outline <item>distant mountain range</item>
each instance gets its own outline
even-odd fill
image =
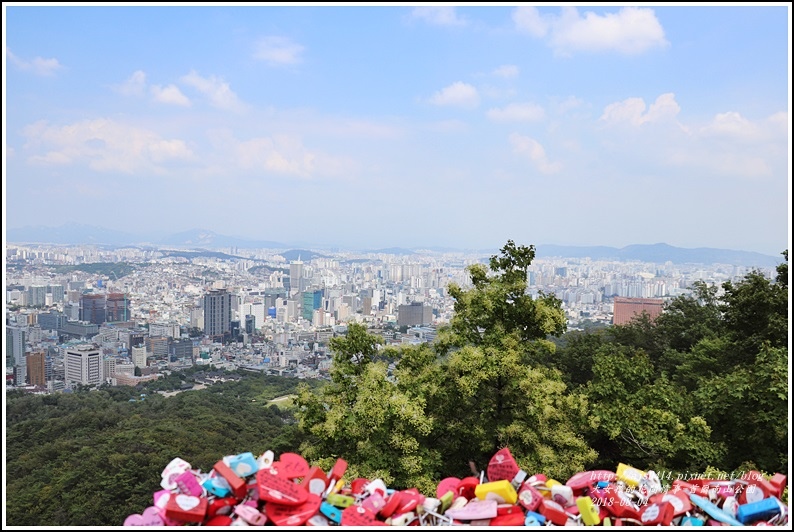
[[[289,261],[299,258],[307,261],[317,257],[328,257],[306,249],[288,249],[295,246],[273,241],[246,239],[218,234],[212,231],[197,229],[154,238],[82,224],[66,224],[59,227],[28,227],[7,229],[7,242],[16,243],[86,244],[113,246],[148,245],[198,249],[239,248],[246,249],[257,248],[287,250],[280,254]],[[589,258],[595,260],[638,261],[659,263],[670,262],[678,264],[690,263],[707,264],[718,263],[749,267],[773,267],[783,262],[782,256],[772,256],[753,252],[708,248],[680,248],[661,243],[647,245],[638,244],[617,248],[603,246],[578,246],[536,245],[536,258]],[[366,251],[372,253],[399,255],[415,254],[415,250],[393,247]],[[465,251],[458,249],[443,247],[423,247],[422,250],[442,252]],[[497,254],[498,250],[478,250],[489,255]]]

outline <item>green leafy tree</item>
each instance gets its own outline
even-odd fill
[[[599,348],[593,361],[593,377],[587,388],[593,413],[599,417],[598,437],[609,451],[602,456],[604,467],[614,467],[617,460],[643,468],[699,471],[722,457],[722,448],[710,441],[711,429],[703,417],[697,414],[692,397],[666,377],[658,375],[648,355],[639,348],[606,344]]]
[[[432,480],[440,462],[440,455],[427,444],[434,420],[426,414],[424,400],[409,393],[387,377],[387,362],[376,360],[381,337],[368,334],[365,326],[353,323],[349,326],[347,336],[330,339],[330,346],[334,353],[331,371],[331,382],[317,393],[302,385],[297,399],[299,426],[309,436],[301,446],[301,452],[309,460],[330,468],[337,457],[344,457],[349,463],[349,474],[354,477],[379,478],[392,485],[405,488],[415,486],[428,490],[433,486]]]
[[[535,256],[535,246],[517,246],[511,239],[501,250],[501,255],[490,257],[490,273],[483,264],[474,264],[467,268],[473,287],[468,291],[453,283],[448,286],[449,293],[455,300],[454,308],[455,313],[446,336],[441,339],[451,346],[461,347],[465,345],[482,346],[500,346],[504,335],[515,334],[521,342],[533,342],[551,335],[560,335],[566,330],[566,319],[559,300],[554,296],[541,293],[536,299],[527,293],[527,270]]]

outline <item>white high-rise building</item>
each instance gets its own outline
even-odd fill
[[[104,368],[102,356],[98,347],[93,344],[85,344],[66,349],[64,358],[65,378],[67,382],[89,385],[101,384],[104,379]]]
[[[141,368],[145,368],[147,365],[147,353],[145,345],[140,346],[131,348],[131,358],[134,366]]]

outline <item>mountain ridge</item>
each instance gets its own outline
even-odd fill
[[[42,243],[72,245],[85,244],[119,246],[141,245],[174,246],[195,249],[218,248],[257,248],[287,250],[310,247],[265,240],[254,240],[219,234],[206,229],[193,229],[154,238],[83,224],[70,223],[57,227],[33,226],[7,229],[7,243]],[[783,262],[783,258],[754,252],[703,247],[695,248],[682,248],[663,243],[649,244],[634,244],[619,248],[604,246],[566,246],[551,244],[535,245],[536,258],[589,258],[593,260],[637,261],[661,263],[668,262],[683,264],[688,263],[712,264],[719,263],[750,267],[773,267]],[[372,253],[407,255],[422,250],[437,252],[455,252],[474,251],[440,246],[419,246],[412,248],[392,247],[366,251]],[[497,254],[498,250],[479,250],[479,252]],[[300,250],[305,256],[310,254],[309,250]]]

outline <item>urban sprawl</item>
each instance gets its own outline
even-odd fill
[[[328,339],[346,332],[347,323],[365,323],[371,332],[382,336],[386,344],[409,344],[434,341],[437,329],[450,321],[455,302],[448,294],[448,284],[470,287],[466,266],[489,260],[486,253],[416,251],[412,254],[360,253],[338,251],[304,252],[226,248],[207,251],[145,247],[105,248],[101,246],[6,245],[6,386],[36,393],[52,393],[80,386],[135,385],[199,364],[239,372],[249,371],[303,378],[326,378],[332,362]],[[570,330],[626,322],[638,313],[659,314],[666,300],[689,292],[696,280],[719,286],[725,281],[741,278],[750,268],[721,264],[688,264],[596,261],[588,259],[536,258],[528,270],[528,293],[553,293],[562,303]],[[775,269],[756,268],[773,278]]]

